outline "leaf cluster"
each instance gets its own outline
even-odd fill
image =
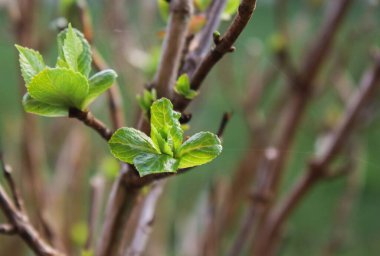
[[[19,52],[19,59],[22,75],[24,79],[27,91],[23,98],[23,105],[26,112],[44,116],[67,116],[70,108],[75,108],[81,110],[85,110],[94,100],[108,89],[113,83],[117,76],[116,72],[110,69],[101,71],[90,77],[92,57],[91,56],[91,48],[81,32],[73,28],[69,24],[68,28],[58,34],[57,38],[59,55],[55,67],[48,67],[45,63],[40,53],[32,49],[16,45]]]
[[[116,158],[127,163],[134,165],[141,176],[156,173],[174,173],[179,169],[192,167],[204,164],[210,162],[220,154],[222,150],[221,142],[215,134],[208,132],[200,132],[192,136],[183,143],[183,132],[179,120],[181,114],[173,110],[173,106],[169,99],[161,98],[152,104],[150,110],[151,115],[150,124],[151,132],[149,137],[144,133],[133,128],[126,127],[118,129],[113,135],[109,141],[110,150]]]

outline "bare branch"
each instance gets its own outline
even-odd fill
[[[226,127],[232,116],[232,113],[231,112],[228,112],[224,113],[218,130],[217,135],[220,138],[222,138]]]
[[[17,230],[16,229],[13,225],[9,224],[0,224],[0,234],[8,235],[12,235],[17,234]]]
[[[18,190],[17,189],[14,181],[12,175],[12,168],[4,162],[3,155],[2,151],[1,153],[0,151],[0,160],[1,164],[4,174],[6,180],[8,184],[11,191],[14,202],[18,210],[23,211],[23,203]]]
[[[145,199],[134,235],[131,243],[124,256],[139,256],[143,254],[147,244],[153,226],[154,220],[155,215],[156,205],[162,193],[164,186],[166,182],[164,181],[158,181],[153,184],[149,192]]]
[[[176,80],[183,50],[185,46],[189,22],[193,11],[192,2],[187,0],[174,0],[170,5],[171,13],[163,46],[163,52],[161,56],[160,63],[153,84],[156,88],[159,97],[165,96],[166,97],[171,97],[174,84]]]
[[[357,120],[360,112],[371,100],[376,90],[380,80],[380,58],[377,56],[375,67],[364,75],[359,88],[354,96],[350,101],[345,114],[340,124],[334,131],[326,149],[320,156],[311,161],[308,169],[300,179],[295,184],[287,196],[269,216],[264,229],[260,236],[260,241],[257,243],[258,247],[257,251],[258,255],[262,255],[263,252],[269,252],[272,245],[272,241],[276,238],[283,225],[291,213],[305,195],[313,188],[316,183],[324,178],[325,170],[336,157],[344,145],[347,137],[352,131]]]
[[[98,134],[106,140],[108,141],[111,137],[113,133],[112,132],[111,130],[106,127],[104,123],[94,117],[91,112],[87,112],[79,110],[74,108],[70,108],[69,111],[69,117],[71,118],[75,118],[81,121],[86,125],[90,127],[95,130]]]

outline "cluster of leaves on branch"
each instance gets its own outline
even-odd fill
[[[27,90],[27,92],[23,98],[23,104],[25,111],[39,115],[46,116],[67,116],[71,108],[82,110],[86,110],[89,105],[112,85],[117,76],[116,72],[110,69],[99,72],[90,77],[92,59],[90,46],[81,32],[73,28],[69,25],[67,29],[59,33],[57,37],[59,55],[55,67],[50,67],[46,66],[40,53],[34,50],[17,45],[16,46],[19,52],[19,57],[22,75],[24,79]]]
[[[222,150],[221,142],[215,134],[208,132],[200,132],[192,136],[183,143],[183,132],[179,120],[181,114],[173,110],[173,106],[169,99],[161,98],[153,103],[150,110],[150,116],[151,132],[149,137],[144,133],[133,128],[125,127],[120,129],[115,132],[109,142],[110,149],[114,156],[120,160],[134,165],[141,176],[156,173],[174,173],[179,169],[192,167],[204,164],[210,162],[220,154]]]
[[[92,102],[112,85],[117,76],[113,70],[104,70],[89,77],[92,62],[91,49],[83,34],[69,25],[67,29],[58,34],[58,46],[59,54],[55,68],[46,66],[41,55],[37,51],[16,45],[19,52],[22,75],[26,84],[27,92],[23,99],[24,111],[44,116],[68,116],[70,109],[86,110],[88,106]],[[150,113],[151,127],[151,137],[136,129],[124,127],[116,131],[109,141],[110,150],[117,159],[134,165],[141,176],[154,173],[175,172],[179,169],[191,167],[208,163],[220,154],[222,150],[221,142],[217,136],[209,132],[200,132],[191,137],[183,143],[183,137],[184,131],[179,121],[181,114],[173,110],[173,106],[169,99],[163,98],[158,101],[155,90],[144,91],[143,95],[137,98],[140,105],[146,114]],[[190,83],[187,75],[182,75],[178,80],[175,88],[176,92],[189,99],[195,97],[198,93],[190,89]]]

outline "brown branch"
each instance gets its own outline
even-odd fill
[[[155,215],[156,206],[165,185],[165,180],[162,181],[158,181],[153,184],[148,194],[144,200],[137,226],[131,243],[124,256],[139,256],[143,254],[149,239],[152,229],[154,221]]]
[[[11,167],[4,162],[3,156],[3,152],[0,152],[0,158],[1,166],[3,170],[4,176],[9,186],[15,205],[18,210],[23,211],[23,202],[21,198],[18,190],[16,187],[14,180],[12,176],[12,171]]]
[[[190,51],[188,55],[185,60],[183,67],[180,72],[180,74],[187,73],[191,77],[199,63],[205,56],[209,50],[212,42],[212,38],[214,31],[216,31],[220,23],[221,14],[224,11],[227,0],[213,0],[206,14],[207,23],[201,31],[196,36],[191,42],[190,47]]]
[[[18,234],[28,245],[37,255],[64,255],[59,252],[48,244],[38,233],[36,229],[32,225],[29,220],[28,216],[23,211],[22,207],[18,208],[12,201],[8,196],[1,184],[0,187],[0,207],[10,223],[10,225],[2,225],[1,233],[5,233],[9,234],[14,232]],[[12,178],[6,177],[7,181],[12,180],[11,190],[14,195],[14,200],[21,206],[20,200],[14,183]],[[6,176],[8,176],[7,171],[8,173],[9,169],[6,164],[3,163],[3,159],[1,158],[3,168],[8,169],[8,171],[4,170]]]
[[[345,144],[346,139],[352,131],[356,123],[361,110],[370,102],[375,93],[380,80],[380,57],[376,56],[376,66],[364,75],[359,88],[347,107],[347,110],[341,122],[334,131],[325,151],[318,157],[311,161],[308,169],[295,184],[287,196],[269,216],[263,231],[260,235],[260,239],[258,242],[257,255],[268,255],[273,242],[287,219],[303,197],[313,188],[316,183],[324,178],[324,174],[327,168],[337,156]]]
[[[108,101],[111,118],[111,120],[113,125],[113,129],[117,129],[123,126],[125,122],[125,120],[123,110],[123,101],[121,95],[120,88],[119,84],[115,81],[115,82],[107,91]],[[92,50],[93,63],[96,69],[100,71],[101,70],[107,69],[109,65],[108,65],[98,52],[96,48],[93,45]]]
[[[17,234],[17,230],[16,229],[13,225],[9,224],[0,224],[0,234],[7,235],[12,235]]]
[[[102,177],[96,176],[95,177],[91,179],[91,197],[89,210],[88,221],[88,235],[85,247],[88,251],[92,246],[94,237],[95,237],[96,233],[97,220],[99,220],[99,218],[101,211],[101,207],[103,198],[104,186],[104,180]]]
[[[230,112],[225,112],[223,115],[220,125],[218,130],[217,135],[219,138],[222,138],[226,127],[232,116],[232,113]]]
[[[81,121],[86,125],[90,127],[96,131],[101,137],[108,141],[111,137],[113,133],[112,131],[105,126],[106,125],[93,116],[91,112],[82,111],[75,108],[70,108],[69,111],[69,118],[75,118]]]
[[[109,66],[99,53],[95,46],[93,44],[93,29],[91,21],[91,15],[87,5],[86,0],[81,0],[78,4],[80,15],[80,19],[82,24],[83,30],[84,35],[87,40],[92,46],[92,52],[93,64],[95,68],[99,71],[103,70],[108,68]],[[118,83],[116,82],[107,90],[108,101],[111,119],[113,125],[113,129],[115,130],[123,126],[124,123],[123,104],[119,87]]]
[[[158,97],[166,97],[170,98],[172,94],[174,84],[176,80],[183,50],[185,46],[189,22],[192,15],[193,9],[192,2],[187,0],[174,0],[170,5],[171,13],[168,24],[165,39],[163,45],[163,51],[157,72],[153,82],[153,85],[157,90]]]

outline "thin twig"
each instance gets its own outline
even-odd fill
[[[12,235],[17,234],[17,231],[15,227],[13,226],[15,225],[7,224],[0,224],[0,234],[7,235]]]
[[[223,115],[220,125],[218,130],[217,135],[219,138],[223,137],[224,132],[226,127],[232,116],[232,113],[230,112],[225,112]]]
[[[163,181],[158,181],[153,184],[149,192],[144,201],[138,223],[131,243],[124,256],[139,256],[143,254],[149,239],[150,234],[152,230],[155,215],[156,205],[162,193],[166,180],[161,180]]]
[[[18,190],[16,187],[14,180],[12,176],[12,170],[10,166],[5,163],[3,158],[3,154],[0,150],[0,160],[1,164],[4,174],[4,176],[9,186],[15,205],[16,206],[18,210],[23,211],[23,202],[21,198]]]
[[[257,251],[257,255],[267,255],[266,253],[271,251],[272,242],[276,237],[287,219],[303,197],[311,190],[317,182],[323,179],[325,171],[333,160],[335,159],[345,144],[346,139],[353,129],[361,110],[370,102],[375,93],[380,80],[380,59],[377,55],[375,67],[364,75],[359,88],[354,96],[350,101],[342,121],[334,131],[325,151],[311,162],[308,169],[295,184],[287,196],[269,216],[264,229],[260,236]]]
[[[86,125],[90,127],[95,130],[98,134],[106,140],[108,141],[111,138],[112,134],[113,134],[111,130],[107,128],[105,124],[93,116],[91,112],[87,112],[79,110],[75,108],[70,108],[69,111],[69,117],[71,118],[75,118],[81,121]]]

